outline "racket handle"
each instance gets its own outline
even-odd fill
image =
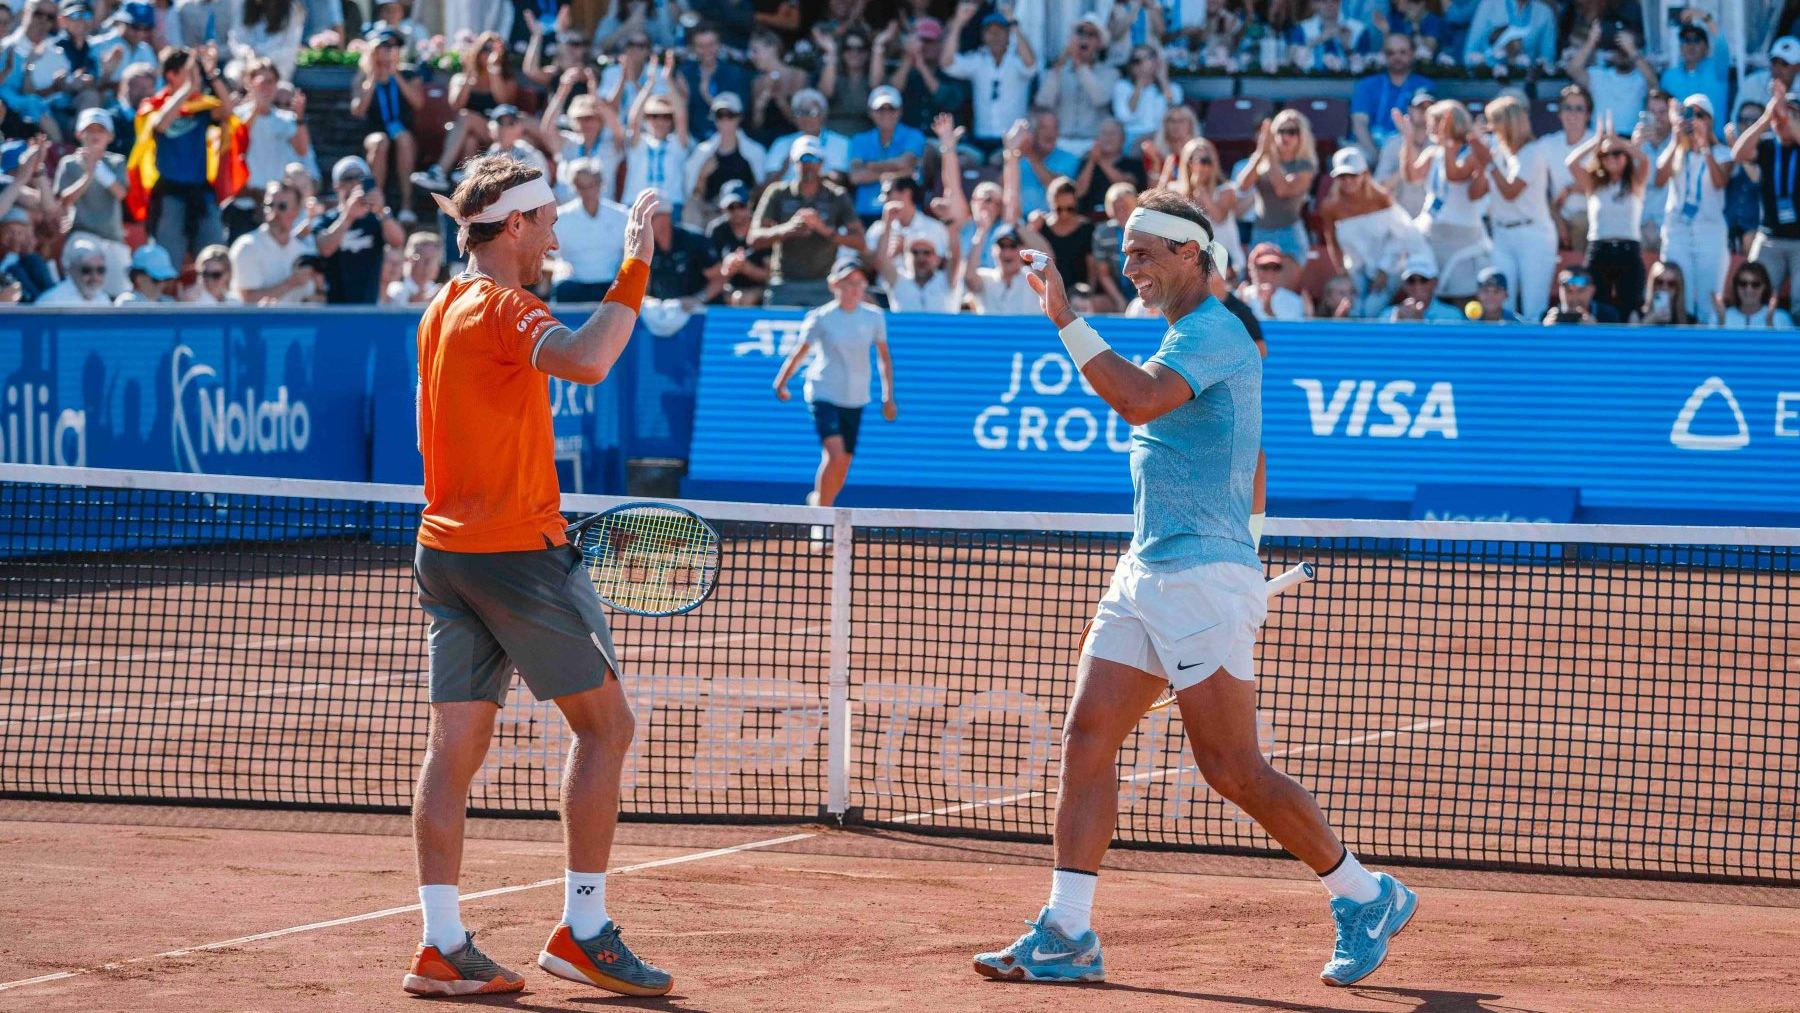
[[[1315,578],[1317,570],[1312,562],[1302,562],[1265,582],[1269,597],[1273,598],[1299,585]],[[1148,710],[1152,713],[1172,706],[1177,702],[1175,696],[1171,693],[1153,704]]]

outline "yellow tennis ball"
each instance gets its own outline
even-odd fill
[[[1465,306],[1464,312],[1466,317],[1471,320],[1480,320],[1483,315],[1483,309],[1479,301],[1471,300]]]

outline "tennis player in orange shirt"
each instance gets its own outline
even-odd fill
[[[456,223],[469,266],[432,300],[419,323],[418,422],[426,495],[415,560],[419,602],[430,618],[430,733],[412,811],[425,932],[403,987],[414,994],[447,996],[520,991],[525,979],[482,954],[460,921],[458,887],[469,787],[484,760],[515,666],[535,698],[555,700],[574,736],[561,787],[567,861],[564,915],[537,960],[550,974],[628,995],[665,995],[674,984],[670,974],[641,960],[626,947],[605,908],[605,874],[615,830],[621,769],[635,729],[631,708],[619,680],[621,669],[601,604],[574,548],[567,544],[555,469],[548,376],[590,385],[603,381],[630,339],[649,277],[656,196],[646,191],[632,207],[624,241],[626,259],[603,305],[577,329],[564,325],[526,288],[541,281],[543,258],[555,247],[556,200],[542,172],[501,155],[471,161],[453,196],[436,200]]]

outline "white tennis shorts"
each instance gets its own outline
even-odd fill
[[[1223,667],[1231,676],[1248,681],[1254,678],[1254,643],[1267,614],[1267,593],[1261,569],[1234,563],[1214,562],[1170,572],[1149,570],[1128,552],[1122,557],[1092,622],[1084,653],[1129,666],[1168,681],[1176,692],[1196,684]]]

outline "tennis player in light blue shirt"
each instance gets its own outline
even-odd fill
[[[1088,629],[1065,729],[1050,898],[1027,933],[1003,950],[976,955],[974,968],[986,977],[1038,981],[1104,981],[1100,941],[1089,923],[1098,870],[1114,832],[1118,802],[1117,755],[1124,741],[1167,687],[1173,690],[1199,769],[1209,784],[1319,875],[1329,893],[1336,934],[1334,952],[1320,974],[1326,984],[1347,985],[1364,979],[1384,961],[1389,939],[1413,917],[1419,898],[1390,875],[1366,871],[1335,835],[1308,790],[1269,764],[1258,747],[1253,648],[1268,602],[1250,516],[1261,433],[1261,359],[1242,323],[1211,294],[1211,274],[1226,257],[1200,207],[1170,190],[1143,193],[1123,233],[1124,272],[1148,307],[1160,311],[1170,325],[1156,353],[1140,366],[1118,354],[1071,309],[1061,277],[1047,255],[1031,250],[1032,284],[1072,359],[1094,391],[1132,427],[1130,464],[1134,496],[1134,536]]]

